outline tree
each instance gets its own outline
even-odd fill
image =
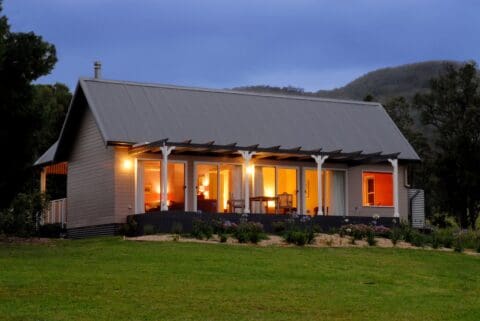
[[[35,93],[32,82],[51,71],[57,61],[55,47],[32,32],[26,33],[11,31],[6,17],[1,15],[2,11],[2,4],[0,0],[0,148],[2,152],[0,159],[0,208],[5,208],[22,188],[25,182],[31,174],[31,167],[34,155],[32,153],[37,147],[38,139],[33,135],[41,129],[42,122],[39,118],[39,111],[33,102]]]
[[[474,226],[479,213],[480,198],[480,81],[475,63],[471,62],[459,67],[448,65],[444,74],[431,81],[430,90],[427,94],[417,94],[414,100],[421,112],[423,123],[434,128],[434,141],[432,163],[432,173],[434,177],[433,187],[439,210],[448,212],[455,216],[462,227]]]

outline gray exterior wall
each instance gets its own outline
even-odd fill
[[[72,228],[113,223],[114,221],[115,206],[114,199],[115,192],[114,177],[114,147],[106,147],[95,121],[93,115],[87,107],[81,116],[78,131],[71,143],[72,145],[68,159],[67,196],[67,211],[68,219],[67,228]]]
[[[115,185],[114,193],[115,215],[115,223],[124,223],[127,216],[135,213],[135,174],[136,170],[134,161],[128,154],[128,148],[124,147],[116,147],[115,151],[114,168],[113,166]],[[124,168],[124,162],[126,159],[131,163],[131,168]]]
[[[393,217],[394,207],[366,207],[362,206],[362,197],[363,193],[362,174],[365,171],[380,172],[386,172],[393,173],[393,169],[391,165],[387,164],[383,164],[381,165],[362,165],[349,168],[347,173],[348,199],[348,212],[350,216],[372,216],[375,214],[385,217]],[[408,219],[408,202],[407,189],[405,186],[405,167],[400,165],[398,170],[399,198],[399,210],[400,218],[406,220]]]

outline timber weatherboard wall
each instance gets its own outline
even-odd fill
[[[115,147],[115,160],[113,169],[114,173],[114,182],[115,190],[114,194],[115,206],[115,223],[124,223],[127,216],[135,213],[135,168],[133,160],[128,156],[128,147]],[[131,168],[125,169],[122,163],[128,158],[131,162]]]
[[[92,113],[89,108],[85,108],[79,119],[80,121],[79,129],[71,143],[70,155],[68,161],[67,196],[68,200],[67,204],[68,228],[72,228],[95,225],[114,223],[115,208],[114,199],[115,190],[114,179],[114,148],[106,146],[94,118]]]

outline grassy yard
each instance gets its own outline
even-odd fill
[[[351,249],[288,248],[178,243],[144,243],[124,241],[119,238],[104,238],[84,241],[59,241],[46,245],[0,245],[0,320],[7,320],[390,320],[480,320],[480,258],[462,254],[420,250],[381,249],[377,248]]]

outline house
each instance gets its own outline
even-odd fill
[[[379,103],[340,100],[193,88],[106,80],[97,78],[82,78],[78,83],[58,140],[34,164],[42,169],[41,188],[45,192],[50,175],[67,175],[66,198],[54,201],[45,221],[66,223],[68,231],[90,230],[109,234],[130,215],[147,213],[158,215],[162,212],[253,213],[273,216],[295,213],[313,216],[368,217],[377,214],[382,217],[408,219],[409,209],[407,166],[420,160],[417,154]]]

